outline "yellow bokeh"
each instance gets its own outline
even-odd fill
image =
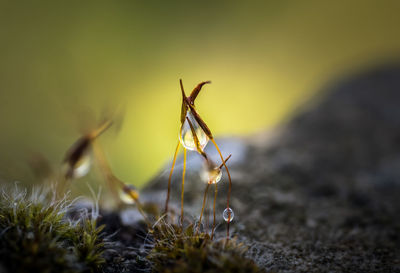
[[[65,151],[79,135],[81,130],[106,108],[121,106],[125,109],[125,121],[117,136],[111,129],[101,140],[113,168],[120,178],[140,187],[159,171],[172,156],[177,142],[181,97],[178,80],[182,77],[187,94],[200,81],[211,80],[213,84],[204,86],[196,102],[197,109],[216,136],[249,134],[275,126],[290,116],[294,109],[309,99],[326,85],[341,76],[382,63],[397,60],[400,52],[400,37],[398,33],[400,5],[398,1],[341,1],[329,2],[313,0],[309,1],[257,1],[252,3],[225,1],[202,3],[173,3],[169,1],[59,2],[25,2],[3,1],[0,5],[0,177],[8,180],[29,179],[31,173],[24,163],[28,153],[40,152],[56,165],[60,163]]]

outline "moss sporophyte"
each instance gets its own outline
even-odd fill
[[[107,186],[108,191],[119,206],[124,205],[135,205],[142,216],[147,226],[148,236],[152,242],[152,249],[146,259],[153,265],[154,272],[202,272],[206,269],[210,272],[230,272],[230,268],[236,272],[260,272],[252,261],[244,258],[244,247],[233,239],[229,240],[229,225],[235,215],[230,206],[230,199],[232,183],[227,163],[231,155],[224,158],[209,128],[197,112],[195,105],[195,101],[203,86],[210,83],[209,81],[199,83],[193,90],[190,95],[186,96],[181,79],[180,84],[182,99],[179,136],[169,175],[164,214],[160,215],[158,208],[154,209],[151,205],[141,203],[139,191],[133,186],[121,180],[115,175],[110,166],[98,138],[115,123],[113,118],[106,119],[93,130],[81,136],[67,151],[63,162],[65,166],[58,178],[60,181],[56,190],[57,194],[54,200],[62,202],[67,188],[75,179],[85,176],[93,165],[97,165]],[[184,226],[184,190],[187,150],[197,152],[202,158],[204,163],[201,178],[206,184],[199,218],[198,222]],[[181,194],[181,214],[177,224],[168,209],[171,187],[171,181],[179,149],[182,144],[183,150],[183,164]],[[216,203],[218,190],[217,185],[222,180],[222,168],[226,169],[229,185],[225,209],[222,216],[226,223],[226,239],[215,238],[216,218]],[[80,234],[79,240],[84,240],[96,249],[92,251],[85,246],[85,253],[89,253],[91,258],[84,259],[95,265],[102,264],[101,256],[97,250],[101,247],[101,243],[95,243],[102,228],[97,228],[95,220],[85,220],[81,226],[73,226],[88,236]],[[214,185],[213,216],[213,222],[211,232],[201,230],[208,192],[210,186]],[[218,152],[221,162],[214,162],[204,150],[210,139]],[[55,216],[64,215],[54,211]],[[5,219],[2,214],[0,220]],[[208,226],[208,218],[205,225]]]
[[[113,172],[97,139],[99,136],[112,126],[112,119],[108,119],[101,123],[99,127],[79,138],[67,152],[64,161],[67,166],[63,182],[57,191],[65,190],[65,183],[75,178],[81,177],[87,174],[89,171],[91,164],[85,163],[85,172],[79,171],[82,167],[81,162],[89,162],[94,154],[95,159],[104,178],[107,184],[107,188],[118,204],[122,203],[135,204],[142,215],[144,220],[149,227],[151,224],[143,210],[142,205],[139,199],[139,193],[133,185],[129,185],[118,178]]]
[[[230,173],[226,163],[232,155],[224,158],[209,128],[197,112],[195,105],[195,100],[199,94],[203,86],[210,83],[210,81],[201,82],[195,87],[189,96],[186,96],[181,79],[180,81],[181,93],[182,97],[181,114],[180,119],[181,123],[178,140],[168,180],[167,195],[165,205],[165,213],[168,218],[168,207],[170,195],[171,181],[174,168],[178,152],[181,144],[184,150],[181,195],[181,208],[180,225],[183,230],[184,210],[184,187],[186,167],[186,156],[187,150],[196,152],[201,155],[204,160],[204,169],[202,173],[202,177],[206,184],[202,206],[199,219],[199,223],[201,223],[206,202],[208,190],[210,185],[214,185],[213,222],[211,233],[211,240],[214,236],[214,232],[216,223],[216,200],[218,191],[217,184],[221,179],[222,175],[222,166],[226,170],[229,182],[229,186],[227,196],[227,205],[223,215],[224,220],[227,222],[227,230],[226,235],[229,240],[229,224],[233,218],[233,212],[229,205],[232,183]],[[139,193],[135,187],[122,181],[113,173],[100,144],[98,140],[99,136],[112,126],[113,122],[113,118],[109,118],[101,122],[99,126],[93,130],[82,136],[68,149],[64,161],[65,168],[64,173],[61,178],[62,182],[58,188],[59,194],[64,192],[65,188],[69,181],[83,176],[87,174],[91,166],[94,157],[105,180],[109,191],[118,203],[135,204],[142,215],[145,222],[150,227],[151,223],[144,211],[141,203],[139,199]],[[210,139],[212,141],[221,159],[221,163],[217,164],[206,154],[204,150]]]
[[[205,168],[203,172],[203,179],[207,183],[204,195],[203,204],[200,215],[200,224],[203,215],[206,197],[208,190],[210,184],[214,184],[215,189],[213,211],[214,217],[211,238],[214,234],[215,224],[215,206],[217,195],[217,184],[220,180],[222,176],[222,167],[224,167],[227,173],[229,182],[229,187],[227,197],[227,206],[225,212],[228,212],[227,225],[227,238],[229,238],[229,224],[233,217],[229,216],[233,212],[229,205],[232,183],[230,173],[226,163],[231,156],[224,158],[209,128],[197,112],[195,105],[195,100],[199,94],[203,86],[210,83],[210,81],[201,82],[195,87],[189,96],[186,96],[183,85],[182,80],[180,80],[182,99],[181,112],[180,119],[181,123],[178,140],[168,180],[167,194],[164,211],[168,216],[168,207],[170,195],[171,180],[176,160],[181,144],[184,150],[184,155],[182,176],[181,207],[180,225],[183,227],[184,214],[184,187],[186,167],[186,156],[187,150],[195,151],[203,157]],[[97,139],[108,129],[113,125],[113,118],[109,118],[101,122],[99,126],[93,130],[82,136],[68,149],[64,159],[64,169],[58,189],[59,197],[64,192],[67,185],[71,180],[85,176],[89,171],[92,164],[93,154],[106,183],[109,190],[115,200],[119,203],[136,204],[146,222],[150,227],[150,222],[143,211],[138,192],[134,187],[120,180],[112,171]],[[211,160],[204,150],[210,139],[220,155],[221,161],[218,165]]]
[[[180,221],[181,227],[183,227],[184,211],[184,187],[186,167],[186,151],[189,150],[198,152],[204,159],[207,165],[206,172],[208,177],[211,178],[207,183],[204,200],[210,183],[215,185],[215,198],[217,194],[217,182],[219,181],[221,173],[221,169],[214,164],[204,151],[204,149],[210,139],[212,141],[220,156],[221,160],[221,164],[225,169],[228,175],[229,185],[227,200],[227,207],[229,216],[232,210],[231,210],[229,205],[232,183],[229,170],[225,163],[229,158],[230,156],[225,160],[209,128],[197,112],[195,105],[195,101],[203,86],[212,82],[209,81],[201,82],[195,87],[189,96],[186,96],[183,85],[182,80],[180,80],[180,84],[182,96],[181,115],[180,119],[181,123],[179,134],[179,140],[175,150],[175,152],[168,180],[167,195],[165,205],[165,213],[168,213],[168,207],[170,195],[171,181],[176,159],[181,144],[184,150],[183,161],[182,181],[181,200],[181,214]],[[229,239],[229,221],[227,221],[227,239]],[[213,235],[215,224],[215,216],[212,232]],[[203,201],[202,213],[203,213],[205,201]],[[215,200],[214,201],[214,216],[215,214]],[[229,217],[230,220],[233,218]]]

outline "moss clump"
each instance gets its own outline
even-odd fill
[[[237,243],[236,239],[213,241],[207,233],[196,234],[192,224],[182,232],[178,226],[162,222],[153,229],[154,247],[147,257],[153,266],[153,272],[177,273],[190,272],[194,273],[201,272],[228,272],[265,272],[261,269],[251,260],[244,257],[247,248],[242,244]]]
[[[33,190],[31,194],[16,188],[12,191],[2,190],[0,204],[0,269],[6,270],[10,272],[39,272],[43,273],[50,272],[99,272],[104,261],[102,257],[103,242],[99,235],[103,227],[96,227],[96,217],[88,217],[87,213],[80,216],[80,220],[74,221],[66,218],[66,213],[71,203],[64,200],[56,201],[51,194]]]

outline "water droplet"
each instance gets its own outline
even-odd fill
[[[133,204],[135,203],[135,199],[138,199],[138,193],[136,189],[133,185],[128,185],[123,188],[120,189],[119,194],[120,199],[123,203],[128,204]]]
[[[83,156],[82,157],[75,165],[72,171],[72,177],[75,178],[80,178],[86,175],[89,171],[91,166],[92,160],[90,154],[87,154]]]
[[[180,132],[179,139],[181,143],[184,147],[185,148],[189,150],[196,151],[196,146],[192,132],[191,128],[188,121],[186,119],[185,122],[182,124]],[[209,139],[194,117],[190,110],[188,110],[186,117],[189,119],[194,129],[200,144],[200,149],[201,147],[202,151],[207,144],[209,140]]]
[[[230,222],[232,221],[234,217],[234,213],[232,209],[230,208],[226,208],[223,213],[223,217],[226,222]]]
[[[201,174],[201,177],[202,179],[205,183],[214,184],[218,183],[221,179],[222,175],[222,172],[220,168],[218,167],[214,167],[216,168],[208,169],[204,170]]]

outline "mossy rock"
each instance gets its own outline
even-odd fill
[[[3,189],[0,204],[0,269],[9,272],[69,272],[73,273],[84,272],[99,272],[104,261],[102,257],[103,241],[100,235],[102,227],[96,227],[96,220],[80,214],[79,220],[75,221],[67,218],[66,214],[71,203],[65,200],[57,201],[52,198],[51,194],[38,191],[34,191],[29,195],[26,190],[16,188],[11,192]]]
[[[190,225],[183,230],[177,226],[166,222],[162,222],[156,226],[152,232],[154,240],[154,247],[148,256],[149,261],[153,264],[153,272],[174,273],[178,273],[189,272],[193,273],[208,272],[250,272],[264,272],[251,260],[245,257],[246,247],[242,244],[237,243],[236,239],[212,240],[208,233],[197,233],[193,225]]]

